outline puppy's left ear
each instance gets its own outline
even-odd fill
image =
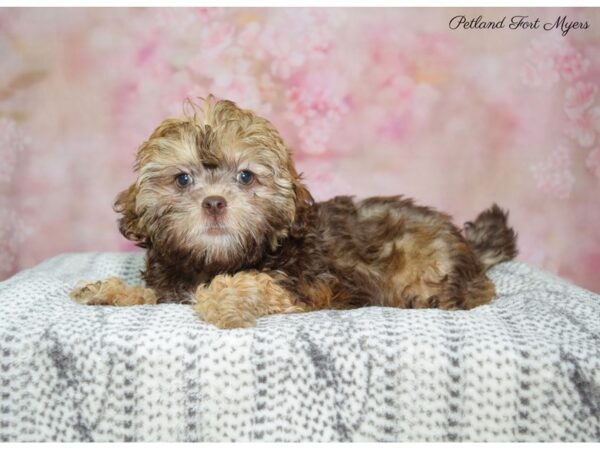
[[[299,238],[304,236],[307,230],[309,218],[314,203],[314,199],[304,184],[300,182],[300,177],[297,177],[294,183],[295,203],[295,217],[290,230],[290,235],[294,238]]]
[[[144,248],[148,247],[149,241],[148,236],[141,226],[139,218],[135,210],[136,202],[136,198],[138,191],[135,182],[127,189],[119,193],[114,204],[113,208],[116,212],[122,214],[118,221],[119,225],[119,229],[122,235],[129,240],[133,241],[138,246]]]

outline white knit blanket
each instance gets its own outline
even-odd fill
[[[171,304],[128,307],[82,306],[71,301],[67,294],[76,281],[116,275],[137,283],[143,263],[143,254],[64,254],[0,283],[0,441],[347,441],[600,441],[600,297],[520,262],[505,263],[490,271],[500,296],[493,303],[470,311],[408,310],[381,307],[273,316],[260,319],[256,328],[224,331],[203,322],[188,305]]]

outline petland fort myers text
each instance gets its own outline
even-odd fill
[[[527,30],[543,30],[548,31],[557,30],[561,32],[562,36],[566,36],[571,30],[585,30],[591,27],[587,21],[575,20],[571,20],[566,16],[559,16],[555,21],[543,21],[539,18],[534,18],[527,15],[515,15],[509,18],[505,16],[497,20],[486,20],[481,15],[475,18],[469,18],[463,15],[458,15],[451,18],[449,22],[449,29],[454,30],[460,29],[471,30],[494,29]]]

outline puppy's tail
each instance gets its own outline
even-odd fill
[[[499,263],[511,260],[518,254],[516,242],[517,236],[513,229],[508,226],[508,212],[503,211],[495,204],[488,209],[480,213],[477,217],[474,222],[466,222],[464,226],[463,233],[467,241],[473,250],[480,259],[486,270]]]

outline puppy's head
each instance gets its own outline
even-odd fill
[[[230,101],[216,101],[210,96],[202,110],[186,118],[165,120],[139,149],[136,163],[137,181],[118,196],[114,209],[122,215],[118,223],[122,234],[142,247],[151,247],[164,254],[182,258],[193,263],[225,269],[242,265],[257,260],[265,249],[277,247],[282,238],[289,236],[297,237],[303,234],[306,220],[313,199],[296,172],[290,152],[275,128],[266,120],[238,107]]]

